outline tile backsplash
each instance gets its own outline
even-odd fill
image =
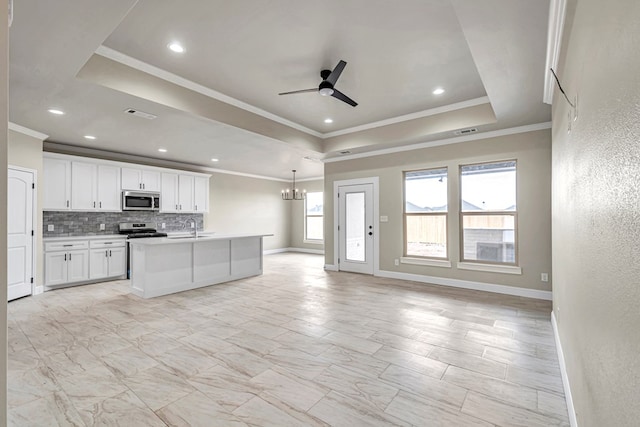
[[[165,213],[138,211],[116,212],[99,212],[43,211],[43,238],[93,235],[107,235],[118,234],[118,224],[124,222],[149,222],[156,223],[158,231],[168,232],[191,231],[186,225],[187,219],[196,219],[198,231],[203,229],[203,214],[191,214]],[[54,231],[47,231],[50,224],[54,224]],[[100,224],[105,224],[105,231],[100,230]],[[165,229],[161,228],[162,223],[166,224]]]

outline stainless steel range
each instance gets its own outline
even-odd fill
[[[145,238],[166,237],[168,233],[158,232],[154,223],[135,222],[137,223],[119,223],[119,234],[127,234],[127,241],[131,239],[138,238]],[[130,279],[130,265],[129,244],[127,243],[127,278]]]

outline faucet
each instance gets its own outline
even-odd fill
[[[185,219],[184,227],[186,228],[192,224],[193,224],[193,230],[194,228],[193,235],[196,239],[198,236],[198,226],[197,221],[195,218],[191,217],[186,220]]]

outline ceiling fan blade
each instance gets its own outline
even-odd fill
[[[311,89],[306,89],[293,91],[281,93],[277,94],[279,95],[287,95],[292,94],[303,93],[318,92],[319,89],[318,88],[315,88]]]
[[[332,95],[331,96],[336,98],[354,107],[356,107],[358,104],[353,100],[341,92],[335,89]]]
[[[347,63],[345,61],[341,60],[339,62],[331,73],[327,78],[326,81],[332,84],[333,85],[335,85],[337,81],[345,67]]]

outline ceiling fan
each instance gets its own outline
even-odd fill
[[[334,88],[336,83],[347,63],[341,59],[333,70],[322,70],[320,74],[322,81],[317,88],[299,90],[281,93],[278,95],[286,95],[302,93],[317,92],[323,96],[331,96],[340,100],[354,107],[358,105],[356,102],[338,90]]]

